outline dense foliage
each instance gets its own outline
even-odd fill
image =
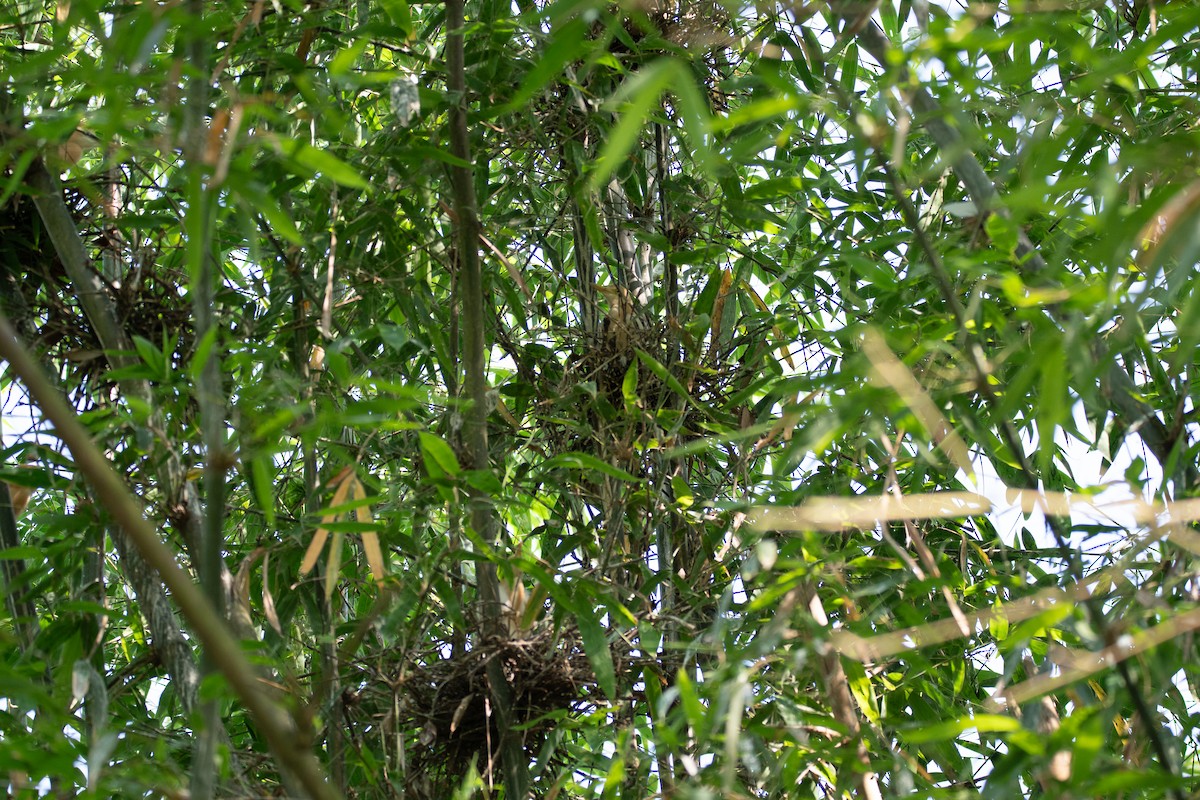
[[[202,0],[11,0],[0,9],[0,356],[4,357],[0,774],[12,794],[112,797],[788,797],[1189,797],[1197,778],[1198,539],[1184,499],[1200,493],[1192,373],[1200,331],[1196,225],[1200,215],[1200,10],[1182,2],[597,2]]]

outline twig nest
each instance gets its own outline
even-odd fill
[[[574,639],[547,630],[522,639],[492,638],[457,657],[447,658],[412,671],[396,689],[403,718],[398,721],[402,727],[417,731],[418,749],[413,758],[414,774],[422,775],[418,783],[436,793],[454,787],[473,761],[481,771],[495,759],[500,738],[498,719],[492,707],[493,692],[486,672],[490,663],[499,659],[512,696],[514,723],[521,726],[525,749],[530,758],[536,757],[547,734],[564,714],[587,702],[588,690],[596,682],[585,654]]]

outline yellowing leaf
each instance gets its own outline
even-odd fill
[[[341,531],[333,531],[326,568],[325,581],[325,596],[327,600],[332,596],[337,580],[337,576],[340,570],[341,548],[344,535]]]
[[[783,333],[779,326],[772,326],[772,332],[776,339],[779,345],[779,352],[781,356],[790,367],[795,368],[795,364],[792,358],[786,341]],[[771,312],[765,302],[751,286],[743,279],[740,283],[741,287],[746,291],[754,304],[761,312],[769,314]]]
[[[276,609],[274,600],[269,588],[269,561],[270,551],[265,551],[263,557],[262,597],[263,609],[268,622],[276,633],[282,635],[282,627]]]
[[[302,576],[307,575],[315,565],[318,557],[328,537],[328,531],[323,527],[318,529],[310,543],[300,567],[299,574]]]
[[[372,576],[378,584],[382,584],[385,573],[384,561],[377,532],[372,530],[362,532],[363,546]],[[368,505],[362,505],[354,509],[357,521],[364,524],[373,524],[373,516]],[[354,483],[355,487],[354,491],[355,499],[361,501],[366,499],[365,492],[360,482],[355,478]]]
[[[300,574],[305,575],[313,568],[327,540],[330,542],[325,575],[325,597],[331,597],[336,584],[341,562],[341,549],[344,533],[339,530],[330,531],[330,526],[339,520],[352,509],[357,523],[363,526],[371,526],[374,522],[365,489],[354,473],[354,467],[350,465],[344,468],[328,483],[326,488],[336,488],[318,529],[306,553],[300,568]],[[368,527],[362,532],[364,550],[372,576],[378,585],[382,583],[385,573],[385,565],[377,531]]]
[[[716,352],[720,333],[724,308],[732,283],[733,278],[731,270],[722,270],[720,287],[714,300],[711,316],[710,353]]]
[[[308,574],[315,565],[320,553],[329,535],[329,531],[325,526],[336,520],[338,514],[327,514],[322,517],[322,525],[318,529],[311,542],[300,567],[300,576]],[[344,503],[352,487],[352,483],[356,484],[358,480],[349,481],[345,479],[353,473],[353,467],[347,466],[341,470],[335,478],[330,481],[328,485],[337,487],[332,500],[329,506],[335,507]],[[334,549],[340,546],[340,537],[336,537]]]

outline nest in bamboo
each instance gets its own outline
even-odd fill
[[[411,670],[398,686],[401,729],[418,730],[418,747],[412,757],[408,795],[415,797],[448,797],[473,763],[482,773],[497,761],[500,738],[499,720],[493,708],[493,694],[487,668],[495,662],[501,667],[510,692],[513,725],[519,728],[526,757],[536,758],[545,739],[563,713],[588,703],[588,694],[596,682],[586,657],[576,640],[547,630],[522,639],[490,638],[467,652]]]
[[[582,343],[583,347],[577,361],[568,367],[568,380],[594,382],[598,394],[602,394],[616,409],[623,405],[622,387],[625,377],[639,350],[662,362],[668,353],[664,325],[647,323],[642,326],[616,326],[606,319],[604,328],[596,335],[587,337]],[[638,392],[644,403],[653,406],[665,399],[666,388],[662,381],[645,369],[639,369]]]
[[[655,437],[659,411],[667,409],[684,416],[681,424],[671,426],[683,441],[700,433],[689,421],[697,416],[696,407],[708,408],[710,416],[730,413],[727,401],[758,377],[761,354],[747,355],[770,347],[771,330],[768,321],[746,326],[716,348],[702,344],[685,347],[685,334],[678,325],[657,322],[617,329],[608,321],[599,333],[579,337],[564,367],[560,383],[541,386],[544,406],[555,408],[559,413],[547,416],[543,431],[548,435],[549,453],[579,451],[608,459],[616,442],[641,439],[643,434]],[[636,412],[628,413],[624,387],[625,376],[637,361]],[[639,350],[649,355],[666,369],[670,383],[638,359]],[[687,393],[687,400],[679,394],[679,386]]]
[[[15,198],[0,208],[0,305],[24,337],[39,351],[72,364],[73,380],[81,384],[107,370],[102,345],[78,300],[78,288],[73,286],[30,200]],[[192,348],[191,308],[181,288],[185,276],[161,268],[149,248],[141,248],[134,258],[117,233],[88,218],[85,200],[69,189],[64,191],[64,198],[79,227],[82,237],[100,261],[106,251],[125,273],[112,280],[97,274],[104,296],[115,312],[119,326],[130,336],[141,337],[159,346],[166,340],[174,340],[176,364],[186,360]]]

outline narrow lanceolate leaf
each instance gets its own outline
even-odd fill
[[[615,701],[616,692],[615,668],[605,629],[590,607],[578,606],[576,613],[576,617],[584,650],[595,675],[597,684],[606,697]]]
[[[568,452],[557,455],[543,463],[542,470],[547,471],[554,468],[568,468],[589,471],[595,471],[622,481],[638,481],[637,477],[626,471],[601,460],[590,454],[579,452]]]
[[[686,389],[676,376],[669,371],[664,365],[648,353],[640,349],[635,352],[639,360],[645,365],[676,394],[707,414],[707,409],[697,406]]]
[[[372,576],[377,584],[382,584],[385,573],[384,561],[378,534],[374,529],[362,532],[363,546]],[[365,504],[356,507],[355,512],[357,522],[364,524],[373,524],[374,520],[369,505]],[[365,491],[360,483],[355,479],[354,495],[357,500],[366,501]]]
[[[0,703],[38,713],[4,717],[0,778],[11,795],[181,796],[228,770],[208,753],[220,737],[253,787],[293,783],[306,798],[388,800],[400,779],[428,797],[567,798],[956,796],[1193,800],[1200,750],[1193,653],[1200,615],[1193,584],[1200,540],[1200,224],[1200,3],[1161,0],[935,3],[551,0],[504,5],[401,1],[0,2],[0,496],[0,643]],[[225,620],[264,633],[280,686],[251,671],[195,583],[176,570],[206,518],[226,569]],[[222,677],[249,711],[210,719],[196,747],[159,745],[136,698],[158,697],[153,722],[189,719],[225,694]],[[200,468],[219,458],[195,413],[217,352],[226,396],[227,480],[209,487]],[[324,736],[325,779],[263,693],[288,694],[303,739]],[[490,458],[470,463],[454,437],[467,410],[479,416]],[[211,299],[195,281],[204,250],[219,278]],[[146,505],[187,537],[139,527]],[[83,435],[54,398],[73,400]],[[205,640],[210,675],[188,650]],[[24,347],[59,384],[46,388]]]
[[[777,325],[772,325],[772,334],[776,339],[779,345],[779,357],[790,367],[795,368],[795,363],[790,355],[788,343],[781,328]],[[755,289],[747,281],[743,280],[738,283],[758,310],[765,314],[770,314],[771,312],[765,301],[761,298]]]
[[[322,524],[312,539],[300,566],[300,576],[307,575],[314,567],[329,536],[329,530],[325,526],[335,521],[340,515],[336,514],[327,514],[322,517]],[[348,465],[342,469],[328,485],[336,487],[330,507],[334,507],[342,505],[350,494],[352,490],[353,483],[357,483],[355,478],[352,483],[353,467]],[[335,537],[334,547],[330,550],[339,550],[338,558],[340,558],[340,534]]]
[[[273,484],[271,478],[270,460],[268,454],[258,454],[249,460],[250,473],[249,477],[257,506],[262,511],[267,528],[273,528],[275,524],[275,499],[273,495]]]
[[[584,56],[592,44],[586,36],[586,24],[581,14],[567,22],[556,30],[536,63],[525,75],[516,92],[502,111],[510,113],[520,107],[541,91],[551,81],[559,78],[565,65]]]
[[[712,119],[707,102],[690,70],[681,66],[679,79],[672,86],[672,93],[678,102],[687,136],[687,141],[693,149],[697,163],[709,176],[715,173],[719,163],[711,143],[712,133]]]
[[[341,564],[344,533],[339,530],[333,530],[326,564],[324,587],[324,595],[327,601],[331,597],[336,587]]]
[[[422,455],[427,469],[432,476],[442,474],[452,476],[456,476],[461,472],[461,468],[452,448],[441,438],[434,434],[422,431],[418,433]]]
[[[253,215],[259,215],[266,224],[266,233],[280,237],[289,244],[298,246],[304,244],[305,238],[293,219],[263,185],[235,173],[226,179],[226,185],[244,204],[243,213],[247,210]],[[215,334],[216,327],[210,330]]]
[[[320,175],[348,188],[371,189],[371,184],[351,166],[328,150],[297,140],[279,142],[280,153],[287,159],[304,170]]]
[[[712,305],[710,341],[709,352],[714,353],[720,350],[720,337],[723,329],[722,324],[725,305],[730,295],[733,281],[733,274],[731,270],[726,269],[721,271],[719,286]]]
[[[663,58],[653,62],[624,84],[609,102],[614,106],[624,105],[619,119],[605,141],[589,178],[589,186],[594,190],[604,185],[621,163],[632,151],[646,127],[646,122],[659,102],[664,91],[675,81],[679,79],[683,70],[679,62],[670,58]]]
[[[231,594],[232,607],[227,611],[238,624],[238,629],[245,631],[253,630],[253,618],[249,595],[252,567],[265,552],[265,548],[258,548],[244,559],[234,578]]]
[[[395,26],[399,28],[407,37],[411,38],[414,29],[411,8],[405,0],[380,0],[380,4],[383,8],[387,16]]]
[[[970,716],[933,724],[910,730],[903,734],[904,739],[914,744],[951,739],[969,730],[975,730],[981,733],[993,733],[1019,730],[1022,722],[1010,716],[978,713]]]

